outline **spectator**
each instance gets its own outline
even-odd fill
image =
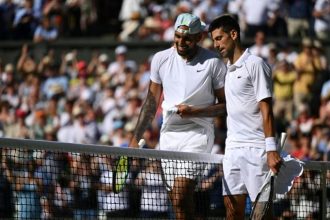
[[[56,27],[55,28],[51,22],[51,19],[48,17],[43,17],[39,26],[37,26],[36,31],[35,29],[33,40],[35,43],[46,42],[50,42],[55,41],[58,37],[58,31]]]
[[[28,163],[23,163],[20,165],[25,165],[25,168],[21,171],[17,173],[15,185],[17,211],[16,214],[18,219],[39,219],[41,216],[41,210],[40,199],[38,193],[37,193],[39,189],[37,183],[37,179],[33,175],[32,165],[31,161]]]
[[[107,157],[105,163],[106,167],[103,168],[105,168],[102,172],[100,178],[100,186],[99,197],[100,209],[103,213],[102,214],[106,216],[108,219],[128,216],[129,214],[128,192],[127,189],[125,189],[117,194],[113,192],[112,185],[113,178],[113,174],[112,167],[113,161],[111,161],[111,158]]]
[[[14,200],[13,187],[12,189],[13,184],[10,171],[8,169],[7,164],[3,161],[2,161],[0,169],[0,215],[0,219],[10,219],[14,217],[14,213],[15,209],[14,204]],[[4,153],[2,152],[1,156],[4,156]]]
[[[280,0],[278,1],[272,1],[274,2],[272,5],[270,13],[269,11],[268,28],[268,36],[280,38],[286,38],[288,35],[287,24],[284,9],[284,7],[282,3],[284,1]]]
[[[320,57],[314,57],[312,53],[312,42],[309,38],[304,38],[302,42],[302,46],[303,48],[294,62],[294,66],[298,74],[298,77],[294,85],[294,103],[295,107],[299,107],[301,104],[305,102],[309,104],[311,100],[311,87],[315,81],[316,76],[320,71],[322,67],[321,64]]]
[[[4,72],[0,73],[1,74],[0,83],[1,87],[0,91],[3,91],[6,87],[6,86],[10,85],[14,85],[15,84],[15,80],[14,75],[15,75],[14,66],[12,63],[9,63],[5,65]]]
[[[119,34],[118,39],[119,37],[119,41],[127,41],[131,40],[133,35],[137,32],[140,25],[139,19],[143,19],[142,20],[147,16],[147,11],[145,7],[143,7],[143,1],[141,0],[124,0],[121,7],[119,17],[119,19],[122,23],[122,30]]]
[[[16,68],[17,72],[21,73],[22,76],[27,75],[25,74],[35,73],[37,69],[37,65],[29,49],[27,44],[23,44],[22,47],[21,52]]]
[[[316,74],[314,82],[311,86],[311,94],[312,92],[311,102],[310,107],[311,105],[311,114],[316,117],[319,117],[319,111],[321,103],[320,95],[321,93],[322,86],[330,77],[329,73],[328,62],[326,57],[324,53],[324,49],[323,46],[319,40],[314,40],[313,42],[313,46],[312,51],[313,57],[317,57],[318,58],[320,63],[320,67]]]
[[[287,121],[291,121],[293,117],[293,95],[294,97],[293,88],[294,82],[295,82],[297,78],[297,74],[292,65],[289,64],[286,60],[282,60],[278,65],[273,74],[274,90],[274,116],[279,119],[282,111],[284,112],[284,116]]]
[[[320,39],[325,40],[330,38],[330,2],[326,0],[316,0],[313,12],[313,16],[315,17],[314,30],[316,34],[316,36]]]
[[[244,18],[243,18],[246,25],[246,29],[244,31],[244,37],[249,38],[251,38],[255,36],[258,31],[261,31],[267,35],[268,31],[267,23],[268,19],[268,12],[272,2],[268,0],[263,1],[253,0],[244,0],[242,4],[242,11]]]
[[[288,16],[287,17],[287,25],[288,33],[290,38],[299,38],[301,39],[309,36],[310,26],[310,24],[309,20],[311,15],[310,13],[311,5],[310,0],[284,0],[284,1],[287,5]]]
[[[135,180],[135,184],[142,190],[141,199],[141,209],[140,218],[155,218],[168,217],[169,207],[169,203],[166,189],[165,188],[161,177],[160,164],[156,161],[145,161],[146,163],[145,168],[140,171]]]
[[[286,60],[289,64],[293,64],[296,59],[298,55],[296,51],[294,50],[293,49],[291,45],[285,39],[284,41],[279,43],[279,51],[277,55],[277,60]]]
[[[41,88],[42,93],[46,96],[43,98],[45,98],[49,100],[51,98],[62,95],[66,93],[68,89],[68,83],[69,85],[68,79],[64,76],[59,75],[59,69],[58,65],[54,64],[51,64],[46,67],[44,72],[43,73],[43,74],[46,78]]]
[[[120,45],[115,48],[115,61],[111,62],[108,68],[108,74],[110,74],[110,76],[116,75],[120,75],[119,76],[123,74],[125,70],[125,68],[129,68],[134,72],[138,71],[137,70],[137,65],[135,61],[133,60],[128,60],[127,57],[128,48],[124,45]]]
[[[226,12],[227,8],[228,1],[226,0],[204,0],[206,1],[201,1],[199,5],[195,8],[193,10],[194,14],[199,17],[201,18],[201,20],[208,24],[216,17]]]
[[[68,142],[79,143],[92,144],[96,144],[97,140],[97,129],[95,121],[90,121],[89,122],[87,113],[89,111],[84,104],[75,103],[75,105],[73,108],[72,112],[74,119],[70,132],[71,135],[69,135],[70,141]]]
[[[256,43],[252,45],[249,49],[251,53],[252,54],[260,57],[266,60],[268,60],[267,59],[269,55],[269,47],[266,43],[265,39],[266,37],[264,32],[262,31],[257,31],[254,37],[254,42]]]
[[[12,1],[2,1],[0,4],[0,24],[1,22],[0,31],[0,40],[3,40],[12,39],[13,35],[13,28],[12,26],[15,15],[15,12],[17,8],[17,5]]]
[[[75,159],[73,160],[72,169],[73,178],[71,183],[73,194],[74,218],[75,220],[92,219],[96,219],[97,215],[97,200],[98,178],[99,178],[92,168],[91,158],[90,156],[81,154],[82,155],[75,155]]]
[[[33,7],[33,0],[24,0],[24,5],[16,11],[15,16],[13,23],[14,33],[14,39],[32,39],[33,37],[34,32],[37,25],[37,21],[35,17],[34,18]]]
[[[76,78],[78,74],[77,67],[77,51],[75,50],[72,51],[67,53],[68,54],[63,54],[62,57],[60,69],[60,75],[64,75],[66,76],[71,80]]]
[[[65,1],[66,15],[64,21],[64,26],[65,34],[69,36],[78,37],[76,36],[81,36],[82,32],[80,24],[81,20],[81,8],[80,1],[76,0],[67,0],[69,1]]]

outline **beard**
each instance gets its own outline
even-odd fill
[[[175,46],[178,54],[183,57],[188,57],[192,56],[195,52],[196,48],[194,47],[183,46],[179,46],[177,43]]]

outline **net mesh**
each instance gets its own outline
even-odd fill
[[[13,219],[156,219],[175,219],[173,208],[166,185],[172,186],[174,177],[183,176],[194,179],[197,183],[193,195],[186,195],[187,198],[193,198],[193,215],[205,219],[220,219],[225,217],[225,210],[223,202],[221,176],[222,176],[221,155],[211,155],[171,152],[153,150],[120,148],[95,145],[85,145],[26,140],[13,140],[0,138],[1,160],[0,185],[0,218]],[[329,176],[318,170],[309,170],[306,166],[303,175],[295,181],[293,188],[286,196],[276,197],[274,204],[274,216],[286,219],[304,219],[308,217],[319,220],[325,211],[326,218],[330,218],[329,201]],[[114,193],[112,189],[113,170],[115,162],[120,155],[128,155],[132,159],[130,172],[123,190],[119,193]],[[251,205],[249,199],[247,199],[246,216],[250,215]],[[328,206],[324,206],[324,193],[328,193],[325,197]]]

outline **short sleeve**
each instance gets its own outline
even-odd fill
[[[260,59],[253,64],[251,74],[251,78],[254,89],[256,96],[256,98],[258,102],[266,98],[272,97],[272,85],[271,68],[261,59]]]
[[[225,77],[227,72],[227,68],[223,61],[218,58],[216,58],[214,63],[213,80],[213,88],[215,89],[219,89],[224,87],[225,83]]]
[[[153,58],[151,62],[151,66],[150,71],[151,72],[150,76],[150,80],[158,84],[162,84],[162,82],[159,71],[160,67],[161,57],[159,54],[160,53],[156,53]]]

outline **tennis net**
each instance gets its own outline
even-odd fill
[[[176,219],[168,196],[167,185],[171,185],[175,174],[192,177],[197,181],[194,194],[194,215],[202,219],[220,219],[225,217],[225,211],[223,203],[221,178],[222,174],[222,155],[216,154],[200,154],[142,149],[134,149],[97,145],[66,143],[32,140],[4,138],[0,138],[1,159],[0,186],[0,218],[13,219],[152,219]],[[312,219],[330,219],[330,213],[330,183],[329,163],[311,162],[305,164],[304,174],[296,180],[293,189],[285,196],[275,198],[274,213],[278,218],[293,219],[304,219],[308,217]],[[125,186],[121,192],[113,193],[113,171],[115,162],[121,156],[127,156],[132,159],[129,173]],[[247,200],[246,216],[251,212],[251,203]],[[190,173],[191,168],[196,172]]]

